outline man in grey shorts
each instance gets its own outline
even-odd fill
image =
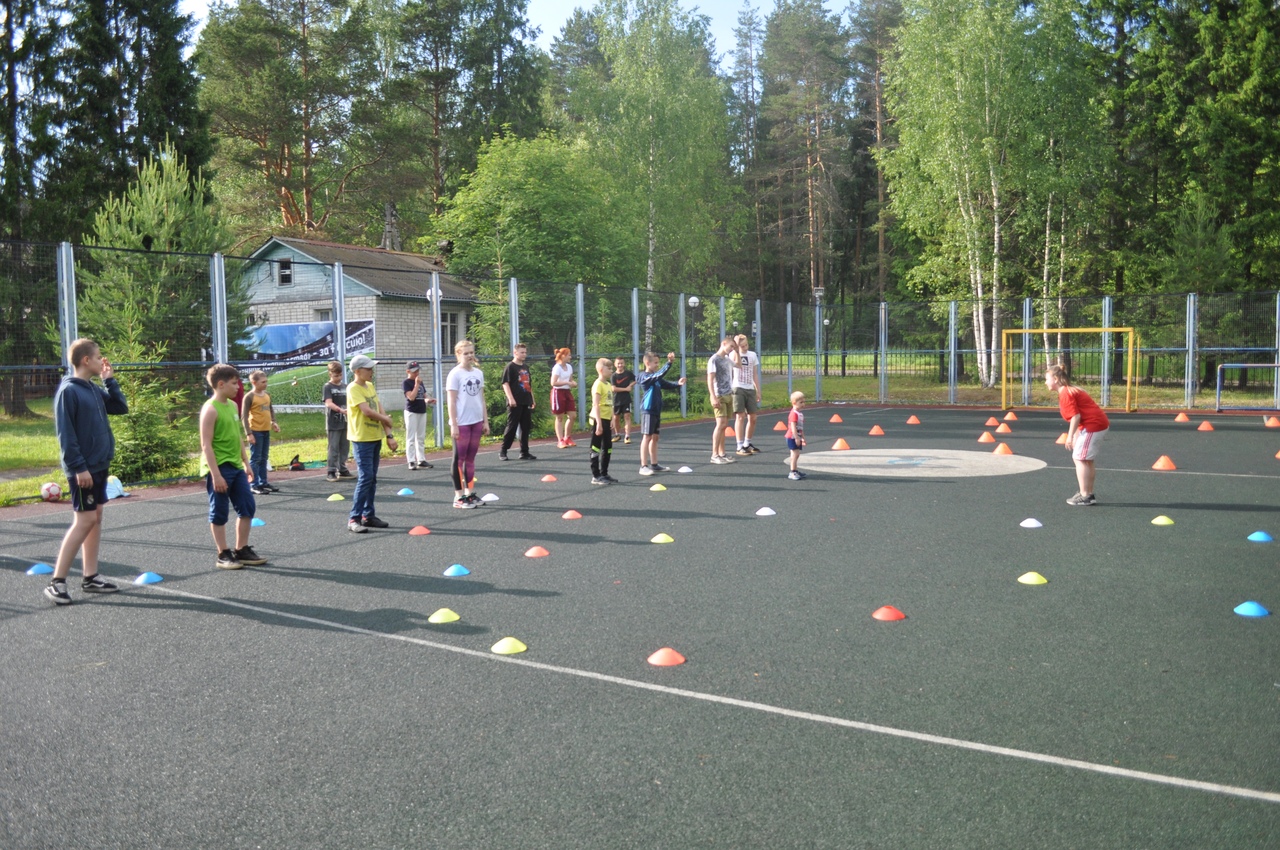
[[[748,349],[749,339],[745,334],[740,334],[735,337],[738,353],[738,362],[732,371],[733,407],[736,419],[737,456],[747,456],[760,452],[751,441],[754,434],[761,396],[758,354]]]
[[[715,418],[711,463],[720,464],[734,462],[725,455],[725,433],[731,416],[733,399],[732,382],[732,374],[739,361],[737,346],[732,334],[724,337],[718,350],[709,357],[707,368],[707,383],[711,404]]]

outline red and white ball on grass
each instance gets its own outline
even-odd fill
[[[41,486],[40,493],[43,500],[49,502],[56,502],[61,500],[63,493],[62,488],[55,482],[46,482]]]

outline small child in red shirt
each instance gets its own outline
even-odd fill
[[[798,470],[798,462],[801,450],[805,446],[804,429],[804,416],[801,410],[806,399],[802,392],[796,391],[790,397],[792,407],[788,414],[786,437],[787,446],[790,451],[789,458],[790,471],[787,477],[791,480],[801,480],[807,477],[805,473]]]
[[[1045,382],[1048,388],[1058,393],[1061,416],[1070,423],[1065,446],[1072,454],[1076,469],[1079,491],[1066,501],[1070,506],[1091,506],[1096,504],[1093,488],[1096,474],[1095,459],[1109,428],[1109,418],[1085,391],[1071,385],[1062,366],[1055,364],[1048,367]]]

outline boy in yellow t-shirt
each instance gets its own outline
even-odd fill
[[[348,433],[357,469],[357,478],[348,525],[349,532],[364,533],[369,528],[387,528],[389,524],[376,516],[374,509],[377,473],[384,434],[389,449],[395,450],[397,445],[392,433],[392,420],[385,412],[379,400],[372,378],[376,361],[363,354],[352,357],[350,367],[355,379],[347,388]]]
[[[597,379],[592,386],[591,395],[592,400],[589,421],[594,425],[590,445],[590,460],[593,478],[592,483],[596,485],[604,485],[617,482],[608,473],[612,444],[612,429],[613,409],[612,400],[613,388],[612,384],[613,366],[608,358],[599,358],[596,363]]]
[[[267,388],[267,374],[261,370],[254,370],[249,376],[252,388],[245,396],[242,405],[241,419],[250,447],[250,466],[254,480],[251,492],[257,495],[266,495],[279,491],[268,483],[269,452],[271,431],[280,432]]]

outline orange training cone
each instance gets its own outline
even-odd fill
[[[878,424],[873,426],[873,428],[867,433],[871,436],[883,436],[885,432]]]
[[[649,656],[647,662],[654,666],[676,666],[686,662],[686,658],[678,652],[669,647],[663,647]]]
[[[989,432],[985,432],[978,438],[978,442],[983,443],[991,443],[995,442],[994,436]]]
[[[408,533],[413,536],[427,535],[431,533],[429,529],[424,526],[419,525],[411,529]]]
[[[839,424],[843,423],[842,417],[838,414],[833,414],[829,420],[830,423],[835,424]]]
[[[554,482],[558,480],[554,475],[550,474],[545,474],[540,480],[547,483]]]
[[[1011,449],[1006,443],[1000,442],[993,451],[993,454],[1004,455],[1011,455],[1015,453]]]
[[[540,546],[534,546],[524,553],[526,557],[533,558],[537,558],[549,556],[549,551]]]
[[[906,618],[905,614],[895,607],[891,605],[885,605],[873,612],[871,616],[875,619],[883,621],[893,621],[902,620]]]
[[[1012,433],[1012,430],[1007,423],[1001,422],[996,429],[996,433],[1001,433],[1003,434]]]
[[[906,424],[911,425],[918,425],[922,423],[916,415],[911,415],[906,422]]]
[[[850,450],[850,447],[844,438],[839,438],[832,447],[832,451],[839,451]]]
[[[780,421],[774,424],[773,431],[786,431],[788,430],[787,426],[785,422]]]
[[[1271,416],[1264,419],[1264,426],[1270,428],[1280,428],[1280,418],[1275,416]]]
[[[1215,430],[1211,423],[1206,420],[1201,422],[1197,429],[1199,431],[1207,432]]]
[[[988,427],[995,427],[999,425],[999,421],[993,416],[986,421],[985,426]]]
[[[1065,445],[1067,441],[1068,434],[1064,432],[1056,439],[1055,443],[1059,445]]]
[[[1177,468],[1173,461],[1166,455],[1162,455],[1151,468],[1155,470],[1165,471],[1176,470]]]
[[[1005,415],[1004,420],[1007,421],[1017,421],[1018,419],[1015,412],[1011,410]]]
[[[1280,459],[1280,452],[1277,452],[1276,456],[1275,454],[1276,459]]]
[[[725,428],[724,435],[727,437],[736,437],[736,432],[732,426],[728,426]]]
[[[1175,422],[1189,422],[1190,420],[1188,416],[1185,412],[1180,412],[1175,418]]]
[[[582,518],[582,514],[574,509],[571,509],[562,514],[562,519],[569,520],[576,520]]]

